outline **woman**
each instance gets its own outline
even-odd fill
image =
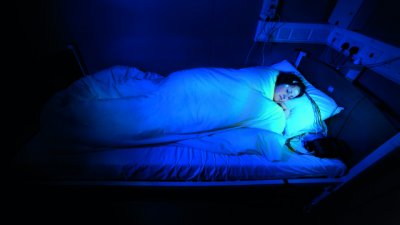
[[[165,77],[155,76],[148,78],[147,74],[135,68],[123,66],[116,66],[82,78],[66,89],[56,94],[43,109],[41,133],[59,147],[64,146],[85,147],[126,146],[149,145],[171,142],[204,136],[231,129],[241,127],[260,129],[282,134],[285,124],[285,118],[282,108],[277,105],[290,99],[301,96],[304,92],[305,86],[296,75],[283,73],[264,67],[257,67],[238,69],[216,68],[197,68],[177,71]]]
[[[280,72],[277,78],[275,85],[274,97],[273,100],[279,104],[283,109],[285,113],[286,117],[288,117],[290,112],[289,111],[284,103],[286,101],[294,98],[301,97],[305,92],[306,87],[299,77],[294,74],[290,73]]]

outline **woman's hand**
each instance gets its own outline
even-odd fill
[[[278,103],[282,108],[285,114],[285,116],[287,119],[290,114],[290,111],[287,107],[283,102],[279,102],[281,103]]]

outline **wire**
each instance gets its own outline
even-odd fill
[[[325,137],[327,134],[327,129],[326,125],[322,119],[321,113],[319,108],[318,106],[311,96],[306,92],[305,94],[312,104],[313,108],[314,116],[314,124],[318,125],[322,130],[322,132],[324,135]],[[316,132],[318,132],[320,131],[316,129]]]
[[[266,39],[263,43],[262,50],[262,61],[261,65],[263,65],[264,67],[265,55],[265,48],[266,44],[270,42],[272,39],[273,34],[278,30],[285,24],[283,23],[279,24],[279,26],[278,27],[278,23],[280,23],[280,15],[277,13],[276,12],[277,21],[273,23],[272,27],[271,27],[268,32],[266,29],[268,24],[263,24],[263,27],[262,32],[266,34]],[[268,20],[265,22],[267,23],[271,22],[271,19],[269,17]]]
[[[297,139],[298,142],[302,142],[302,138],[308,133],[305,133],[298,135],[287,139],[285,143],[285,144],[288,148],[290,150],[293,152],[294,152],[300,155],[314,155],[313,152],[309,152],[307,153],[298,151],[294,148],[292,147],[291,142],[296,139]]]
[[[262,33],[266,34],[267,40],[263,42],[262,54],[263,54],[265,47],[265,43],[268,42],[271,35],[267,33],[271,33],[266,31],[266,27],[267,23],[271,21],[272,20],[268,17],[269,18],[265,21],[263,21],[262,29],[260,33]],[[248,63],[250,56],[253,51],[254,48],[256,44],[256,40],[255,42],[254,40],[249,50],[245,60],[245,65],[248,65]],[[262,65],[264,65],[264,56],[262,56]],[[271,30],[274,31],[274,29]]]
[[[245,64],[247,67],[248,63],[248,62],[250,55],[254,48],[256,43],[254,40],[249,51],[246,57]]]
[[[261,65],[264,66],[264,62],[265,56],[264,54],[265,50],[266,42],[263,42],[262,51],[262,61]]]
[[[315,115],[314,120],[314,125],[317,125],[323,130],[315,129],[314,132],[307,132],[291,137],[286,140],[285,144],[289,149],[290,150],[298,154],[305,155],[314,155],[314,153],[312,152],[306,153],[300,152],[294,149],[291,145],[291,141],[295,139],[299,140],[297,141],[302,141],[302,138],[308,134],[322,134],[325,138],[327,135],[327,128],[325,123],[322,119],[321,113],[319,108],[318,106],[311,96],[306,92],[305,93],[306,95],[312,104],[314,115]]]

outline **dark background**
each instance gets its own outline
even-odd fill
[[[271,43],[266,46],[253,40],[262,4],[262,0],[200,0],[196,1],[178,0],[58,0],[41,0],[37,1],[20,1],[13,3],[13,7],[6,7],[3,21],[9,29],[3,35],[8,39],[4,43],[6,51],[6,77],[11,78],[11,83],[6,82],[4,87],[14,90],[6,93],[13,96],[11,104],[16,140],[14,146],[16,151],[38,131],[40,110],[45,101],[56,91],[66,87],[85,73],[89,74],[114,65],[127,65],[166,75],[175,70],[193,67],[211,66],[222,67],[240,67],[274,63],[284,59],[294,60],[299,48],[319,57],[327,46],[315,44],[295,44]],[[261,187],[208,190],[158,190],[154,192],[146,190],[120,190],[115,191],[84,189],[70,190],[24,187],[16,187],[14,199],[9,207],[13,211],[10,215],[15,222],[40,222],[48,224],[73,223],[136,224],[180,224],[229,223],[248,224],[273,222],[277,224],[399,224],[399,153],[391,155],[382,163],[350,185],[334,194],[324,202],[311,214],[304,213],[303,207],[321,188],[290,187],[273,189]],[[392,0],[365,0],[360,13],[355,18],[360,22],[349,28],[400,48],[398,1]],[[337,0],[287,0],[280,2],[278,10],[281,21],[291,22],[326,23]],[[83,71],[78,65],[75,58],[67,47],[70,43],[75,46],[83,63]]]

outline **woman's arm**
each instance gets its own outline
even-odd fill
[[[287,119],[290,114],[290,111],[287,107],[283,102],[281,102],[277,104],[280,105],[282,108],[285,114],[285,116]]]

